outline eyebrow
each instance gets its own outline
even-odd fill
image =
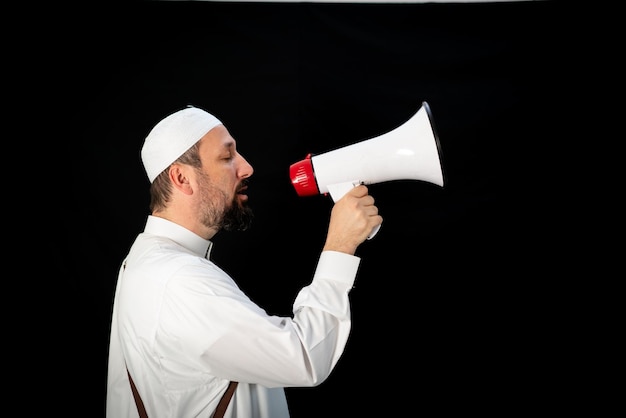
[[[231,139],[228,139],[222,143],[223,148],[232,149],[232,148],[236,148],[236,142],[234,139],[230,138]]]

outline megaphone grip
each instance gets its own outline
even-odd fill
[[[330,185],[328,185],[329,193],[334,202],[336,202],[344,196],[350,189],[355,187],[361,183],[357,181],[348,182]],[[367,238],[368,240],[374,237],[378,232],[381,226],[382,225],[377,225],[379,226],[374,227]]]

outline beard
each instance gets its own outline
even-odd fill
[[[250,228],[254,216],[251,207],[247,206],[247,201],[245,202],[240,201],[235,194],[230,204],[223,213],[220,228],[229,231],[244,231]]]
[[[236,194],[233,198],[229,200],[227,194],[216,187],[204,173],[199,172],[200,176],[201,187],[203,191],[201,202],[201,221],[205,226],[219,230],[234,231],[244,231],[250,228],[254,216],[251,207],[247,206],[247,201],[240,201]],[[248,183],[245,179],[241,182],[240,187]]]

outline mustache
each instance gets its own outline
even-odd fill
[[[241,192],[247,189],[249,184],[249,180],[250,179],[246,178],[242,180],[241,181],[236,189],[237,191],[237,193]]]

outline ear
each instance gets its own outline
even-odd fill
[[[191,185],[190,176],[193,170],[191,166],[174,163],[169,168],[168,175],[169,173],[169,178],[174,188],[180,191],[185,194],[189,195],[193,194],[193,190]]]

